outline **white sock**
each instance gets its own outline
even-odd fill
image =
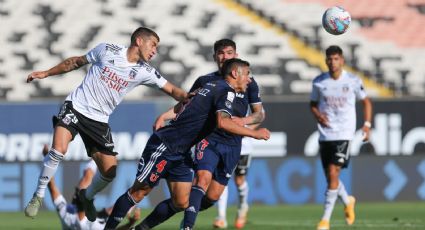
[[[349,203],[349,201],[348,194],[342,181],[340,180],[339,179],[338,191],[338,195],[341,199],[342,201],[345,205],[346,207]]]
[[[57,170],[59,164],[62,160],[64,156],[63,154],[52,148],[51,148],[47,155],[44,157],[43,162],[43,167],[40,174],[36,191],[36,195],[43,198],[45,195],[45,191],[48,183],[52,177],[53,177]]]
[[[248,207],[248,197],[249,187],[247,181],[243,181],[245,182],[240,186],[238,186],[237,191],[238,189],[239,199],[239,209],[241,209],[243,207]]]
[[[89,186],[86,191],[85,195],[87,199],[92,200],[97,193],[105,188],[112,180],[107,178],[103,177],[100,172],[97,172],[94,177],[91,184]]]
[[[222,219],[226,219],[226,213],[228,197],[228,187],[226,186],[220,198],[217,203],[218,209],[218,218]]]
[[[331,217],[335,203],[337,199],[338,195],[338,189],[334,189],[336,190],[327,190],[326,193],[324,209],[324,213],[322,217],[322,220],[326,220],[329,221]]]

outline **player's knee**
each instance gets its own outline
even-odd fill
[[[243,176],[235,176],[235,182],[238,187],[242,185],[243,185],[243,184],[245,181],[245,177]]]
[[[108,178],[106,179],[113,180],[116,176],[116,165],[114,165],[110,167],[102,172],[101,170],[101,172],[103,177]]]
[[[175,209],[179,211],[181,211],[189,207],[189,200],[187,199],[173,199],[173,204]]]
[[[205,191],[207,190],[211,182],[211,175],[207,173],[202,173],[197,175],[196,186],[200,187],[201,188]]]

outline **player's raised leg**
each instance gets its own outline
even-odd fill
[[[39,176],[37,187],[35,192],[32,198],[27,205],[24,211],[26,216],[29,217],[34,218],[37,214],[42,204],[43,199],[45,195],[45,191],[48,183],[57,171],[58,166],[62,160],[68,148],[68,143],[73,139],[71,132],[65,128],[60,126],[56,126],[54,133],[53,142],[53,146],[43,160],[43,164],[41,172]]]

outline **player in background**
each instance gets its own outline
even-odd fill
[[[361,79],[354,75],[343,70],[344,61],[343,52],[341,48],[337,46],[331,46],[326,49],[326,63],[329,71],[318,76],[313,80],[310,107],[311,111],[318,123],[320,154],[327,182],[327,190],[325,194],[325,203],[323,216],[317,226],[317,230],[326,230],[330,228],[330,219],[336,201],[339,196],[345,206],[345,216],[347,225],[352,225],[355,220],[354,206],[356,201],[354,197],[348,195],[344,185],[339,178],[340,171],[348,166],[350,158],[349,149],[349,145],[354,135],[356,128],[356,115],[355,106],[356,100],[361,100],[363,107],[363,115],[364,123],[362,128],[364,136],[362,141],[368,141],[370,134],[372,111],[372,104],[365,91]]]
[[[59,217],[61,222],[62,229],[65,230],[71,229],[90,230],[103,230],[105,225],[107,216],[103,217],[99,217],[93,222],[88,221],[82,208],[82,204],[78,199],[74,199],[73,204],[68,204],[66,200],[63,196],[58,188],[55,183],[54,177],[52,177],[47,186],[50,192],[51,198],[54,204]],[[88,186],[91,182],[93,177],[96,173],[97,167],[94,161],[90,160],[87,164],[84,170],[83,176],[80,180],[79,184],[79,188],[84,188]],[[135,207],[133,214],[128,213],[127,217],[128,221],[125,225],[120,226],[119,230],[130,229],[140,218],[140,209]],[[43,156],[47,155],[49,150],[47,145],[44,145],[43,152],[42,150]],[[104,209],[108,216],[111,209]]]
[[[189,208],[185,212],[185,217],[183,223],[185,227],[192,228],[195,224],[197,213],[210,207],[218,200],[229,180],[240,158],[241,144],[241,137],[227,133],[221,130],[217,129],[197,145],[195,155],[195,167],[196,175],[191,192]],[[233,118],[237,122],[241,125],[257,124],[263,121],[265,115],[263,109],[259,93],[258,85],[252,77],[247,90],[244,94],[238,93],[235,98],[237,107],[237,112]],[[223,74],[220,70],[226,60],[237,57],[236,46],[235,42],[229,39],[222,39],[215,42],[214,47],[214,59],[217,65],[218,70],[209,74],[199,77],[192,86],[190,92],[192,92],[212,82],[223,78]],[[155,124],[155,128],[163,127],[165,118],[170,111],[159,116]],[[148,222],[151,229],[154,225],[151,219],[155,219],[157,215],[153,211],[143,222]],[[249,106],[253,114],[245,117]]]
[[[248,197],[249,187],[246,178],[250,164],[252,156],[251,155],[253,148],[252,138],[247,137],[243,137],[242,140],[241,155],[237,166],[234,173],[234,179],[237,189],[239,201],[237,214],[234,225],[235,225],[235,228],[240,229],[244,227],[247,221],[247,216],[249,207],[248,202]],[[218,215],[214,221],[213,227],[221,229],[227,228],[227,219],[226,214],[228,198],[228,186],[226,186],[217,203]],[[249,126],[254,129],[256,125]]]
[[[112,213],[107,222],[105,229],[114,229],[130,207],[141,201],[159,182],[160,178],[166,178],[170,189],[171,197],[159,203],[152,212],[136,229],[149,229],[163,222],[176,213],[188,207],[190,194],[193,178],[193,161],[191,155],[190,148],[214,131],[216,127],[234,134],[267,140],[270,134],[268,130],[264,128],[253,130],[242,126],[230,119],[234,114],[234,108],[236,104],[236,94],[245,92],[251,80],[250,76],[249,63],[239,59],[229,59],[223,65],[224,79],[208,83],[202,88],[196,91],[196,95],[191,98],[188,103],[176,105],[175,113],[169,113],[165,120],[172,120],[170,124],[159,129],[152,134],[142,154],[139,164],[136,179],[132,187],[117,200]]]
[[[100,173],[97,173],[89,187],[80,191],[80,197],[83,202],[87,217],[91,221],[96,220],[96,210],[93,204],[94,196],[108,185],[115,178],[117,161],[110,128],[108,122],[110,115],[128,92],[137,86],[142,85],[158,88],[175,99],[181,101],[187,99],[187,93],[169,82],[147,63],[156,53],[160,39],[158,35],[149,28],[140,27],[131,34],[131,43],[129,47],[121,45],[101,43],[91,50],[87,54],[82,56],[69,58],[48,70],[33,72],[27,77],[27,82],[65,73],[77,69],[90,63],[91,66],[80,86],[68,95],[58,115],[59,120],[54,129],[53,141],[51,149],[44,159],[44,163],[39,177],[36,191],[25,209],[25,215],[34,218],[42,204],[47,184],[55,173],[59,164],[68,150],[68,145],[79,132],[85,145],[88,154],[96,163]]]

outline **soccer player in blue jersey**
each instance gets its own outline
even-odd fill
[[[204,210],[212,206],[219,199],[233,172],[240,158],[241,146],[241,136],[231,134],[217,128],[214,132],[197,144],[196,148],[194,168],[196,172],[196,176],[191,191],[189,208],[185,210],[184,226],[192,229],[199,210]],[[259,124],[264,118],[264,113],[259,93],[258,85],[252,77],[245,93],[236,94],[234,111],[235,111],[233,119],[241,125]],[[235,42],[229,39],[222,39],[215,42],[214,47],[214,59],[219,70],[220,70],[226,60],[237,57],[236,46]],[[223,78],[223,72],[216,71],[209,74],[199,77],[193,85],[190,91],[193,92],[209,83]],[[148,229],[160,223],[157,221],[161,215],[154,210],[142,223],[144,229]],[[157,119],[155,126],[157,128],[163,126],[165,118],[169,115],[166,112]],[[252,111],[251,115],[245,117],[248,108],[248,104]]]
[[[176,213],[188,207],[189,199],[193,177],[193,163],[190,152],[191,147],[213,132],[217,128],[233,134],[267,140],[270,136],[270,132],[264,128],[253,130],[240,125],[230,118],[235,114],[234,108],[236,104],[236,94],[245,92],[251,80],[250,76],[249,63],[239,59],[229,59],[223,65],[222,72],[225,78],[206,84],[196,91],[196,95],[191,98],[187,103],[176,106],[176,113],[167,118],[172,119],[169,125],[159,129],[152,134],[141,156],[135,182],[131,188],[119,197],[109,218],[105,229],[114,229],[119,223],[130,208],[139,202],[159,183],[159,179],[166,178],[170,187],[171,198],[162,202],[156,207],[154,212],[159,214],[155,219],[155,225],[164,221]],[[143,228],[139,224],[138,228]]]

